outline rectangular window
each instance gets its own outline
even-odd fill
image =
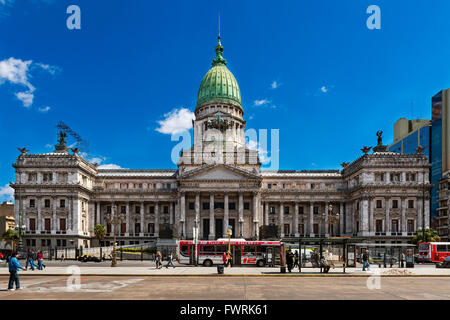
[[[313,233],[316,235],[320,234],[319,233],[319,225],[318,223],[314,223],[313,226]]]
[[[376,208],[382,208],[382,200],[376,200]]]
[[[66,229],[66,220],[65,218],[61,218],[60,221],[60,229],[61,231],[65,231]]]
[[[313,214],[319,214],[319,207],[318,206],[314,206],[313,209]]]
[[[244,210],[250,210],[250,206],[249,202],[244,202]]]
[[[390,178],[392,182],[399,182],[400,180],[400,174],[398,173],[391,173],[391,177]]]
[[[44,207],[46,208],[50,208],[50,199],[45,199],[44,202]]]
[[[121,213],[124,214],[126,213],[126,206],[122,206],[120,207],[121,209]]]
[[[60,208],[65,208],[65,201],[66,200],[62,199],[60,201]]]
[[[299,214],[304,214],[304,207],[300,206],[302,207],[299,207]]]
[[[28,175],[28,181],[31,182],[36,182],[37,180],[37,173],[31,173],[29,174]]]
[[[398,200],[392,200],[392,207],[393,209],[397,209],[398,207]]]
[[[52,180],[53,174],[51,173],[43,173],[43,181],[46,182],[51,182]]]
[[[107,206],[106,210],[107,208],[106,212],[107,210],[107,214],[111,214],[111,206]]]
[[[399,232],[398,227],[398,221],[399,220],[395,219],[391,221],[392,225],[392,232],[396,233]]]
[[[203,255],[214,255],[215,253],[215,249],[214,245],[204,245],[201,247],[201,251]]]
[[[447,252],[447,245],[443,244],[442,245],[438,244],[437,246],[436,244],[436,251],[439,252]]]
[[[149,233],[153,234],[155,229],[154,227],[154,223],[149,223],[148,226],[148,233]]]
[[[217,208],[224,209],[224,202],[214,202],[214,209],[219,209]]]
[[[189,210],[195,210],[195,203],[193,202],[189,202],[188,207]]]
[[[203,202],[202,205],[202,209],[205,210],[209,210],[210,208],[210,203],[208,202]]]
[[[236,210],[236,203],[234,202],[230,202],[229,205],[229,210]]]
[[[154,206],[150,206],[149,208],[149,212],[150,214],[154,214],[155,212],[155,207]]]
[[[126,223],[122,223],[121,226],[120,232],[121,234],[125,234],[126,232]]]
[[[140,211],[141,207],[139,206],[135,206],[135,212],[136,214],[140,214]]]
[[[289,207],[285,206],[287,207],[284,207],[284,214],[289,214]]]
[[[109,222],[106,227],[107,227],[107,231],[106,231],[108,234],[112,232],[111,224]]]
[[[414,207],[414,200],[408,200],[408,208],[413,209]]]
[[[50,218],[46,218],[45,217],[44,222],[45,231],[51,231],[51,220]]]
[[[414,228],[414,220],[408,220],[407,225],[407,232],[409,233],[413,233],[415,231]]]
[[[268,189],[271,189],[272,188],[272,184],[269,183],[268,185]]]
[[[141,232],[140,229],[140,223],[135,223],[135,233],[140,233]]]
[[[384,180],[384,174],[382,173],[376,173],[375,176],[375,181],[378,182],[383,182]]]
[[[163,212],[164,214],[168,214],[169,212],[169,207],[167,206],[163,206]]]
[[[29,221],[29,230],[34,231],[36,230],[36,220],[34,218],[30,218]]]
[[[30,199],[29,206],[30,208],[34,208],[35,206],[35,199]]]
[[[383,220],[379,219],[380,220],[376,220],[376,232],[379,233],[383,232]]]
[[[274,214],[276,213],[275,207],[271,206],[269,209],[269,213]]]

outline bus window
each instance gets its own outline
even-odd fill
[[[447,252],[447,247],[444,243],[444,245],[438,245],[440,244],[436,245],[437,248],[437,252]]]
[[[252,246],[244,245],[243,248],[243,254],[251,253],[254,254],[255,252],[255,247],[257,246]]]
[[[216,254],[218,255],[222,255],[223,253],[228,251],[228,246],[224,245],[217,245],[216,248]]]
[[[202,254],[209,255],[214,255],[215,251],[214,245],[203,245],[202,248]]]
[[[188,245],[182,245],[181,248],[181,253],[184,255],[188,255]]]
[[[419,250],[422,251],[428,251],[429,249],[429,244],[420,244],[419,246]]]

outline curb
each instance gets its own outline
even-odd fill
[[[286,274],[260,274],[262,275],[254,274],[184,274],[186,275],[180,274],[103,274],[81,273],[80,276],[112,277],[291,277],[325,277],[340,278],[338,277],[347,278],[368,278],[377,274],[326,274]],[[437,278],[449,278],[450,275],[419,275],[415,274],[405,275],[384,275],[380,274],[379,277],[390,278],[407,278],[411,277],[422,278],[426,278],[430,277]],[[55,277],[53,276],[65,277],[72,276],[72,274],[27,274],[21,273],[20,277]],[[0,276],[10,277],[7,274],[0,274]]]

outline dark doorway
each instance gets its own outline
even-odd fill
[[[235,226],[235,219],[229,219],[229,224],[232,228],[232,234],[231,238],[236,238],[237,229],[236,231]]]
[[[222,238],[223,236],[223,219],[215,219],[216,239]]]
[[[203,235],[202,239],[204,240],[208,240],[209,233],[210,229],[209,227],[210,219],[203,219]]]

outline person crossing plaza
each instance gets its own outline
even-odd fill
[[[10,258],[8,264],[10,276],[9,279],[8,290],[10,291],[14,290],[14,282],[16,286],[16,290],[22,290],[22,287],[20,287],[20,281],[18,271],[22,270],[26,271],[26,269],[19,264],[18,260],[18,256],[19,256],[18,252],[14,252]]]

